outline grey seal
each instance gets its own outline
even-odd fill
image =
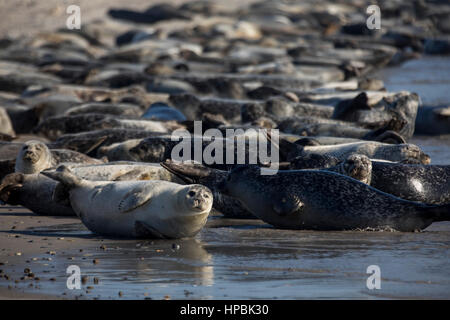
[[[213,203],[212,192],[207,188],[200,185],[180,185],[165,181],[130,181],[108,182],[94,182],[80,179],[63,166],[55,172],[43,172],[47,176],[60,182],[69,190],[71,206],[89,230],[99,234],[117,237],[124,237],[177,238],[192,237],[202,229],[206,222]]]
[[[157,132],[152,132],[144,130],[121,129],[117,128],[113,129],[96,130],[70,134],[64,134],[54,141],[48,144],[51,149],[71,149],[82,153],[95,155],[98,149],[102,146],[107,146],[119,142],[132,139],[142,139],[147,137],[163,135],[165,133]]]
[[[266,222],[278,228],[324,230],[379,229],[389,228],[400,231],[412,231],[424,229],[434,222],[450,220],[450,204],[437,206],[404,200],[380,191],[361,182],[343,175],[333,172],[318,170],[304,170],[280,171],[273,175],[261,175],[261,168],[254,165],[245,165],[232,170],[220,186],[222,192],[238,199],[254,214]]]

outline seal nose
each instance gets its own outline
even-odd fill
[[[25,150],[27,150],[24,154],[24,159],[31,159],[33,156],[33,152],[27,149]]]

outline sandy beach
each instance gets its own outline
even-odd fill
[[[90,232],[77,217],[61,217],[39,216],[23,207],[2,204],[0,208],[0,300],[19,299],[155,299],[159,300],[182,299],[430,299],[450,299],[450,272],[448,267],[450,243],[450,221],[434,223],[422,232],[305,231],[277,229],[257,219],[225,219],[217,213],[211,214],[205,228],[193,239],[167,240],[134,240],[103,237]],[[14,38],[64,28],[67,16],[65,10],[68,5],[75,4],[81,7],[83,24],[105,18],[107,10],[115,6],[141,10],[161,1],[79,0],[0,0],[0,38]],[[441,105],[450,102],[444,87],[450,83],[448,70],[449,56],[432,59],[412,60],[403,70],[401,66],[379,71],[377,75],[385,82],[387,91],[408,90],[418,92],[425,105]],[[431,157],[433,164],[450,164],[450,135],[437,136],[414,136],[409,142],[415,144]],[[371,290],[366,286],[367,268],[375,264],[381,268],[382,290]],[[76,265],[81,269],[81,289],[69,289],[67,267]],[[439,88],[433,80],[438,70],[447,75],[439,81]],[[253,2],[232,0],[227,6],[233,7]],[[424,78],[415,82],[413,75],[419,71]],[[25,141],[34,136],[25,135],[15,141]],[[174,4],[181,4],[187,0],[170,0]],[[114,21],[119,27],[121,22]]]

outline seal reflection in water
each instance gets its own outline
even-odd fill
[[[262,175],[260,170],[267,170],[254,165],[237,167],[230,172],[226,179],[222,181],[220,187],[223,192],[238,199],[255,215],[275,227],[292,229],[337,230],[364,229],[370,228],[379,229],[391,228],[400,231],[412,231],[424,229],[434,221],[450,221],[450,204],[435,206],[404,200],[380,191],[352,178],[333,172],[318,170],[302,170],[280,171],[274,175]]]
[[[200,185],[180,185],[165,181],[124,181],[114,182],[82,180],[73,174],[68,168],[61,166],[56,172],[43,172],[43,174],[61,183],[60,189],[53,194],[57,198],[60,194],[64,199],[64,194],[61,189],[68,190],[72,207],[88,229],[96,233],[115,237],[150,238],[182,238],[194,236],[202,229],[206,222],[213,203],[212,192],[207,188]]]

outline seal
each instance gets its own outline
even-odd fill
[[[366,183],[379,190],[393,195],[403,199],[431,204],[443,204],[450,203],[450,165],[433,165],[405,164],[371,160],[365,156],[361,155],[351,155],[349,158],[336,166],[327,169],[344,174]]]
[[[125,141],[112,144],[108,146],[104,146],[100,147],[97,151],[97,157],[101,157],[106,156],[109,161],[136,161],[138,160],[135,156],[130,153],[130,149],[131,149],[138,145],[143,139],[131,139]]]
[[[51,153],[48,147],[43,143],[39,141],[35,140],[30,140],[25,143],[17,155],[16,159],[15,168],[15,172],[19,172],[29,174],[36,173],[56,165],[55,159],[53,158]]]
[[[15,165],[15,172],[19,172],[28,174],[37,173],[43,170],[54,167],[61,163],[69,162],[80,163],[104,163],[104,161],[92,158],[76,151],[60,149],[50,150],[43,141],[31,140],[24,143],[17,155]]]
[[[54,172],[43,172],[47,176],[62,183],[69,190],[71,206],[88,229],[95,233],[116,237],[147,238],[177,238],[192,237],[202,229],[206,222],[213,203],[212,192],[207,188],[200,185],[192,185],[184,186],[165,181],[130,181],[108,182],[94,182],[81,179],[74,175],[67,167],[61,166]]]
[[[297,157],[303,157],[310,154],[325,155],[331,156],[343,161],[352,154],[361,154],[373,159],[377,159],[398,162],[406,161],[411,159],[416,160],[422,164],[429,164],[432,159],[417,146],[413,144],[389,144],[373,141],[356,142],[333,145],[303,146],[289,141],[280,137],[278,146],[279,146],[280,157],[287,161],[289,161]],[[270,135],[267,136],[270,140]]]
[[[206,167],[202,165],[193,163],[186,163],[176,162],[170,159],[161,162],[161,166],[188,184],[200,184],[209,188],[213,194],[213,208],[228,218],[241,219],[255,219],[256,217],[250,212],[237,200],[220,192],[218,185],[227,176],[228,172],[223,170]]]
[[[98,149],[102,146],[107,146],[119,142],[132,139],[142,139],[147,137],[163,135],[165,133],[157,132],[152,132],[144,130],[135,130],[114,128],[116,129],[109,129],[89,131],[72,134],[66,134],[60,137],[51,143],[48,144],[51,149],[71,149],[88,155],[92,154],[95,155]]]
[[[406,140],[398,133],[394,131],[388,126],[381,127],[376,129],[368,129],[360,126],[356,123],[342,121],[338,120],[313,117],[292,116],[280,121],[278,127],[282,132],[304,136],[327,136],[343,138],[351,138],[356,139],[376,141],[388,143],[404,143]]]
[[[372,162],[367,156],[359,154],[352,154],[344,161],[332,167],[327,168],[326,170],[340,173],[346,175],[362,182],[366,184],[371,185],[372,173]],[[376,188],[382,191],[385,191],[378,188],[374,186]],[[411,198],[407,200],[412,200]]]
[[[450,204],[436,206],[405,200],[380,191],[361,182],[338,173],[319,170],[304,170],[280,171],[273,175],[262,175],[260,167],[253,165],[243,165],[230,171],[226,179],[221,182],[220,188],[222,192],[234,197],[242,202],[251,212],[264,221],[278,228],[322,230],[381,229],[392,229],[400,231],[412,231],[425,229],[434,222],[450,220]]]
[[[0,182],[7,174],[15,172],[15,160],[18,153],[22,147],[22,143],[10,142],[5,142],[1,141],[0,144]]]
[[[120,103],[116,104],[106,103],[98,103],[92,102],[94,103],[87,103],[76,106],[69,109],[64,113],[67,115],[75,115],[91,113],[98,113],[111,115],[124,116],[133,116],[137,117],[141,115],[142,111],[140,107],[136,105],[132,104]]]
[[[5,108],[1,107],[0,108],[0,134],[5,135],[12,137],[15,137],[15,132],[10,118]]]
[[[81,165],[77,165],[73,167],[68,166],[73,173],[79,178],[92,181],[117,181],[140,180],[160,180],[183,184],[184,184],[184,181],[164,168],[160,164],[154,163],[150,163],[130,162],[120,161],[118,162],[112,162],[104,164]]]
[[[35,214],[49,216],[74,216],[76,215],[68,201],[63,201],[57,202],[53,200],[53,194],[57,186],[57,182],[39,173],[34,174],[12,173],[4,177],[0,186],[0,200],[11,205],[20,205],[34,212]]]

